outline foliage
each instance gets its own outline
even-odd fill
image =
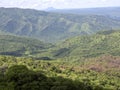
[[[25,66],[21,65],[17,65],[10,67],[4,76],[5,79],[1,82],[5,82],[3,83],[7,85],[2,87],[4,88],[2,89],[7,88],[9,88],[9,90],[49,90],[47,89],[54,90],[78,90],[82,89],[83,90],[91,90],[89,89],[93,90],[92,87],[92,86],[85,85],[84,83],[81,83],[77,81],[77,82],[67,79],[60,77],[55,77],[49,78],[45,76],[39,72],[36,72],[28,70]]]
[[[0,56],[0,65],[1,63],[0,72],[1,70],[0,77],[0,86],[5,87],[11,87],[11,90],[13,90],[14,87],[16,89],[14,90],[19,90],[20,88],[24,88],[24,90],[35,90],[39,89],[48,90],[49,87],[50,89],[51,90],[62,90],[60,89],[67,90],[92,90],[119,90],[120,86],[120,79],[119,81],[120,76],[119,69],[120,71],[119,62],[120,57],[110,56],[105,56],[84,60],[83,65],[81,61],[81,60],[76,63],[71,61],[72,62],[67,62],[59,60],[47,61],[34,60],[30,58],[20,58],[4,56]]]
[[[96,34],[92,35],[78,36],[68,39],[59,44],[58,45],[56,49],[54,50],[53,51],[53,55],[56,57],[75,57],[73,58],[77,57],[79,58],[80,57],[85,57],[87,58],[92,57],[96,57],[101,55],[108,54],[116,56],[119,56],[120,54],[120,33],[119,29],[118,31],[111,30],[113,31],[108,31],[100,32]]]

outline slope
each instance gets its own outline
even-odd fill
[[[112,55],[119,56],[120,54],[120,32],[119,30],[117,31],[108,31],[100,32],[94,35],[92,35],[86,36],[88,35],[82,36],[77,36],[73,38],[68,39],[63,42],[60,44],[58,46],[57,50],[53,51],[54,56],[59,57],[66,57],[64,56],[71,57],[95,57],[106,54],[110,54]]]
[[[0,8],[0,32],[8,34],[18,35],[23,36],[33,37],[47,42],[53,42],[63,40],[67,38],[79,35],[87,34],[91,34],[96,32],[98,31],[105,30],[116,29],[120,28],[120,20],[112,18],[108,16],[100,15],[79,15],[67,14],[53,13],[41,11],[34,10],[28,9],[9,8],[8,8]]]
[[[47,49],[53,46],[50,44],[44,43],[38,40],[30,38],[22,37],[13,36],[9,35],[0,35],[0,54],[3,55],[19,56],[26,56],[36,54],[34,53],[39,53],[43,52]]]

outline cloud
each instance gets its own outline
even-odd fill
[[[108,0],[101,0],[102,2],[106,2]]]
[[[44,9],[48,7],[63,8],[82,8],[93,7],[97,7],[112,6],[120,6],[120,1],[118,0],[0,0],[0,7],[14,7],[29,8],[40,9]]]

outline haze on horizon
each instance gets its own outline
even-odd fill
[[[120,0],[18,0],[20,1],[16,0],[0,0],[0,7],[11,7],[26,8],[35,9],[42,10],[47,8],[52,7],[59,9],[63,9],[74,8],[87,8],[102,7],[119,7],[120,5]]]

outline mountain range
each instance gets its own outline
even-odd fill
[[[115,30],[120,28],[120,20],[106,15],[85,15],[71,14],[51,12],[40,11],[28,9],[10,8],[0,8],[0,33],[3,34],[8,34],[12,35],[25,36],[34,38],[47,42],[58,42],[56,41],[64,40],[68,38],[80,35],[84,35],[93,34],[99,31],[106,30]],[[118,13],[117,15],[119,15]]]
[[[74,9],[56,9],[52,7],[49,8],[45,10],[49,12],[65,13],[68,14],[72,14],[85,15],[107,15],[115,18],[116,16],[116,18],[119,17],[120,17],[120,7],[108,7],[94,8],[82,8],[78,9],[80,8]]]

